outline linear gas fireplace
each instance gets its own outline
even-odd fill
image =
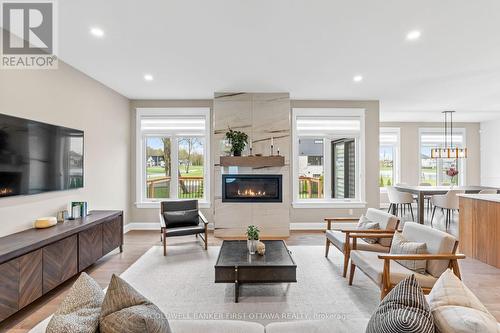
[[[222,202],[282,202],[282,175],[240,174],[234,174],[232,175],[222,175]]]

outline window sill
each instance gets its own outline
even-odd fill
[[[136,202],[135,204],[136,208],[143,209],[159,209],[160,207],[160,201],[151,201],[147,202]],[[210,208],[211,207],[211,203],[207,201],[199,201],[199,208],[206,209]],[[166,201],[179,201],[177,200],[163,200]]]
[[[292,203],[292,207],[300,209],[306,208],[304,209],[313,208],[331,208],[342,209],[367,208],[367,202],[355,201],[321,201],[309,202],[301,201],[297,201]]]

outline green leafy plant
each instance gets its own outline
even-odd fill
[[[231,150],[232,151],[234,156],[241,156],[241,152],[244,150],[245,146],[248,142],[248,136],[246,133],[239,131],[235,131],[230,128],[229,127],[229,131],[224,134],[231,144],[232,145]]]
[[[256,226],[252,225],[251,225],[247,227],[246,235],[248,240],[259,240],[259,235],[260,231]]]

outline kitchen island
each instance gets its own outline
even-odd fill
[[[478,260],[490,265],[500,268],[500,194],[462,194],[459,199],[460,207],[459,244],[460,252],[467,256]]]

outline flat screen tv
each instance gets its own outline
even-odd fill
[[[80,188],[84,186],[84,135],[83,131],[0,114],[0,198],[12,196],[36,194],[51,191],[57,191]]]

